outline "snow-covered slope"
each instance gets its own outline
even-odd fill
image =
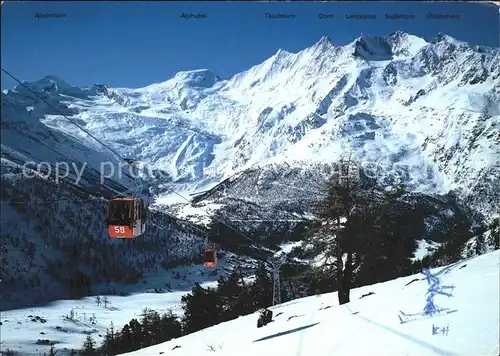
[[[431,44],[415,36],[398,31],[387,38],[364,36],[343,47],[334,46],[326,36],[310,47],[294,54],[279,49],[270,59],[224,81],[207,69],[181,72],[171,79],[139,89],[110,88],[100,85],[85,89],[87,95],[55,78],[47,97],[59,94],[56,101],[74,116],[76,120],[124,155],[143,160],[168,171],[177,181],[176,189],[190,192],[209,188],[235,173],[257,164],[299,160],[304,168],[304,162],[335,161],[342,154],[352,151],[354,158],[368,165],[380,167],[379,174],[402,177],[410,183],[414,190],[429,193],[444,193],[455,189],[466,200],[487,215],[497,214],[499,165],[500,55],[498,50],[469,45],[445,35],[440,35]],[[44,119],[45,124],[84,140],[84,134],[59,116],[51,114]]]
[[[91,93],[65,84],[62,88],[71,88],[65,91],[57,86],[56,78],[48,77],[33,83],[25,84],[50,104],[50,106],[41,101],[25,88],[20,85],[10,91],[1,94],[2,115],[1,144],[2,158],[20,165],[30,163],[27,168],[36,169],[36,164],[43,163],[44,174],[51,173],[53,177],[58,163],[61,181],[67,181],[94,191],[107,192],[113,194],[133,187],[134,183],[131,177],[116,170],[103,183],[99,185],[100,179],[101,162],[109,162],[117,166],[119,159],[103,149],[103,146],[90,145],[86,141],[78,140],[73,137],[51,129],[41,123],[39,120],[60,112],[70,116],[76,112],[59,103],[61,96],[53,91],[61,90],[61,95],[68,92],[75,96],[88,97]],[[67,166],[59,165],[65,162]],[[73,126],[73,132],[77,127]]]
[[[338,306],[336,293],[314,296],[293,301],[270,308],[274,313],[273,322],[261,328],[256,327],[257,313],[211,327],[178,339],[123,355],[151,356],[163,354],[182,355],[301,355],[305,356],[354,355],[408,355],[412,356],[443,355],[474,355],[495,356],[499,354],[499,303],[500,277],[499,272],[500,252],[496,251],[473,259],[463,261],[430,271],[439,279],[433,288],[451,294],[451,298],[437,293],[432,299],[436,307],[448,309],[451,313],[442,312],[430,317],[422,317],[403,323],[398,319],[402,312],[408,314],[422,314],[427,304],[428,292],[431,286],[422,274],[402,278],[353,290],[350,303]],[[453,286],[452,290],[444,287]]]
[[[1,350],[11,350],[26,355],[39,355],[43,352],[48,352],[49,346],[37,343],[37,340],[49,340],[55,344],[59,354],[63,355],[68,354],[71,349],[80,349],[87,335],[90,335],[101,344],[107,328],[112,324],[117,328],[121,328],[131,320],[141,314],[146,307],[161,312],[165,312],[170,309],[178,315],[182,315],[181,299],[187,292],[182,290],[168,293],[140,293],[128,296],[99,295],[100,300],[107,299],[109,303],[97,303],[95,297],[83,298],[77,301],[71,300],[61,300],[44,307],[17,309],[2,312],[1,318],[2,328]],[[182,286],[190,285],[185,278],[177,282],[173,277],[170,281],[173,288],[183,290]],[[176,269],[184,276],[196,272],[196,268]],[[213,286],[214,282],[203,283],[204,287]],[[165,289],[163,278],[160,288]],[[198,276],[198,281],[204,280]],[[72,311],[74,316],[70,317]]]

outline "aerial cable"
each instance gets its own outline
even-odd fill
[[[51,147],[47,145],[42,142],[40,142],[44,147],[51,151],[55,153],[59,156],[64,157],[68,159],[69,159],[73,158],[65,154],[57,151]],[[122,195],[137,188],[138,187],[131,188],[121,193],[113,188],[104,183],[101,183],[101,185],[110,190]],[[26,137],[26,138],[31,139],[31,136],[28,135],[21,130],[18,129],[9,125],[9,129],[15,131],[19,134]],[[54,201],[63,201],[68,199],[56,199],[54,200],[47,200],[37,201],[39,202],[43,202],[45,201],[49,202]],[[73,186],[73,183],[70,182],[67,178],[68,177],[59,177],[63,180],[69,183],[69,186]],[[0,203],[11,203],[8,201],[0,201]],[[24,201],[18,201],[16,202],[11,202],[14,203],[21,203]],[[84,201],[87,200],[95,200],[93,199],[83,199]],[[27,200],[23,202],[28,202],[32,200]],[[47,178],[48,176],[43,175]]]
[[[2,67],[1,70],[10,77],[26,89],[38,99],[43,102],[57,112],[63,117],[70,122],[76,126],[81,130],[87,134],[122,160],[127,161],[125,162],[130,163],[130,160],[123,157],[116,151],[104,143],[77,123],[69,118],[58,109],[49,103],[26,85],[9,72]],[[237,230],[221,221],[220,222],[241,235],[255,243],[259,244],[255,241],[244,235]],[[180,194],[172,190],[172,192],[188,202],[188,203],[192,203],[189,200]]]
[[[232,230],[255,245],[255,247],[259,247],[263,250],[270,252],[274,254],[278,252],[273,250],[256,241],[240,231],[215,216],[211,218]],[[188,203],[194,208],[201,210],[210,216],[210,213],[205,208],[193,206],[193,203],[182,195],[175,191],[171,190],[170,191],[175,194]],[[239,243],[224,237],[221,238],[233,244],[237,244],[239,246],[244,246]],[[193,228],[205,234],[208,233],[201,230],[193,226]],[[268,262],[268,261],[259,257],[254,258],[260,260]],[[208,240],[208,235],[207,238]]]
[[[1,70],[10,77],[26,89],[32,94],[39,100],[57,112],[61,116],[77,127],[99,143],[106,148],[120,159],[132,165],[134,163],[129,159],[123,157],[115,150],[104,143],[87,130],[73,120],[69,118],[57,108],[49,103],[17,78],[12,74],[6,70],[2,66]],[[133,188],[126,191],[127,192],[133,189],[134,191],[134,197],[138,196],[141,189],[143,185],[137,181],[139,181],[139,177],[132,177],[136,186]],[[52,150],[58,154],[64,156],[68,158],[68,156]],[[121,192],[120,195],[124,195],[124,192]],[[115,190],[108,187],[112,190],[116,192]],[[104,183],[103,185],[107,187]]]
[[[104,147],[117,156],[117,157],[131,165],[134,163],[132,160],[124,158],[115,150],[104,143],[80,125],[74,121],[69,118],[63,113],[58,109],[49,103],[17,78],[12,74],[6,70],[2,67],[1,70],[10,77],[26,89],[32,94],[39,100],[43,102],[57,112],[68,121],[76,126],[92,138],[98,142]],[[140,178],[136,177],[133,177],[135,185],[134,190],[134,197],[138,196],[143,184],[138,182]],[[123,195],[123,193],[120,194]]]
[[[123,157],[115,150],[104,143],[77,123],[69,118],[58,109],[54,106],[49,103],[26,85],[9,72],[2,67],[1,70],[15,81],[18,83],[32,94],[39,100],[60,114],[64,118],[76,126],[115,155],[122,160],[128,162],[126,163],[132,164],[131,160]],[[247,236],[240,231],[229,225],[223,221],[215,217],[213,219],[219,222],[232,230],[241,236],[250,241],[255,245],[263,249],[271,252],[276,253],[276,251],[273,251],[260,243]],[[180,194],[173,190],[169,190],[173,193],[192,205],[191,201]],[[207,210],[200,207],[195,207],[202,210],[206,213],[210,215]],[[135,187],[135,192],[138,192],[139,187]]]
[[[73,120],[69,118],[57,108],[49,103],[17,78],[12,74],[8,71],[2,67],[1,70],[27,90],[39,100],[57,112],[61,116],[76,126],[92,138],[98,142],[104,147],[106,148],[120,159],[130,164],[131,164],[130,160],[123,157],[115,150],[104,143],[91,133]],[[134,177],[134,182],[137,186],[137,183]],[[136,185],[135,189],[137,190],[139,189]]]
[[[241,235],[241,236],[258,245],[267,249],[265,246],[252,239],[244,234],[240,231],[234,228],[220,220],[221,219],[214,218],[214,220],[216,220],[232,230],[236,232]],[[172,192],[187,202],[192,206],[192,202],[177,192],[172,190]],[[205,209],[201,207],[192,207],[200,209],[203,211],[209,215],[211,214]]]
[[[38,99],[43,102],[57,112],[67,120],[76,126],[81,130],[87,134],[122,160],[125,160],[117,151],[105,144],[100,140],[85,129],[80,125],[74,121],[70,119],[64,114],[59,110],[37,94],[36,92],[32,90],[26,85],[9,72],[2,67],[1,70],[10,77],[17,82],[26,89]]]
[[[64,198],[64,199],[44,200],[35,200],[15,201],[0,201],[0,204],[26,204],[32,202],[41,203],[50,202],[69,201],[74,201],[75,199]],[[95,200],[93,199],[84,199],[84,201],[87,200]],[[97,200],[98,198],[94,199]]]

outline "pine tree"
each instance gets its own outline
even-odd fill
[[[241,289],[238,283],[238,277],[234,272],[227,278],[222,276],[218,281],[217,291],[221,305],[221,316],[223,321],[232,320],[238,316],[235,312],[235,307],[237,300],[241,293]]]
[[[98,350],[96,348],[96,344],[94,340],[91,335],[88,335],[83,345],[83,350],[82,348],[81,355],[84,356],[98,356],[99,354]]]
[[[96,317],[94,312],[90,318],[89,317],[89,322],[93,325],[95,325],[96,321]]]
[[[255,279],[254,283],[250,286],[250,293],[253,300],[253,309],[259,309],[269,307],[272,303],[272,293],[273,283],[271,279],[264,263],[259,262],[257,269],[255,273]]]
[[[241,291],[237,303],[234,308],[238,315],[246,315],[251,313],[255,311],[255,308],[253,304],[252,293],[251,285],[248,285],[245,281],[240,268],[238,272],[239,280],[239,284],[241,287]]]
[[[104,296],[102,300],[103,303],[105,308],[107,308],[109,303],[109,301],[107,297],[108,296]]]
[[[134,346],[134,336],[131,331],[130,327],[127,323],[122,329],[120,333],[119,340],[117,344],[117,352],[122,353],[130,352],[135,350],[133,344]]]
[[[170,309],[169,311],[161,316],[160,327],[160,331],[157,337],[157,342],[159,343],[168,341],[174,338],[179,338],[182,334],[182,325],[178,318],[173,313]]]
[[[136,350],[142,348],[143,338],[143,332],[141,324],[135,319],[132,319],[129,324],[130,326],[130,330],[132,335],[132,339],[130,341],[130,345],[133,350]]]
[[[318,218],[310,233],[309,240],[309,252],[314,256],[322,256],[322,263],[319,268],[315,268],[314,275],[318,276],[322,282],[314,287],[320,290],[326,287],[334,286],[337,290],[340,304],[350,303],[350,291],[354,284],[357,277],[364,281],[376,278],[375,273],[380,276],[400,273],[411,269],[411,262],[405,257],[412,252],[413,243],[398,239],[398,233],[404,232],[405,224],[393,223],[394,214],[391,212],[404,208],[411,212],[411,208],[400,202],[396,204],[405,193],[404,187],[400,186],[389,192],[384,192],[371,182],[363,180],[363,173],[356,177],[354,170],[355,166],[348,160],[340,163],[339,170],[333,174],[327,182],[327,191],[326,198],[318,204],[315,214]],[[391,264],[383,261],[390,256],[389,250],[399,255],[405,252],[393,270],[387,267]],[[371,266],[364,269],[364,275],[356,276],[357,271],[362,266]],[[328,277],[332,273],[334,281],[328,283]],[[390,231],[389,223],[395,231]],[[382,253],[385,249],[386,255]]]
[[[154,311],[151,316],[151,328],[152,334],[151,341],[151,345],[154,345],[159,343],[159,339],[162,331],[161,328],[161,315],[156,311]]]
[[[474,251],[476,255],[480,255],[484,253],[486,250],[486,248],[484,236],[485,235],[481,234],[477,236],[476,237],[474,243]]]
[[[219,297],[221,310],[222,313],[221,318],[225,321],[234,319],[241,315],[245,315],[253,311],[253,307],[249,289],[245,284],[242,276],[237,269],[234,269],[228,278],[221,277],[218,282],[217,293]]]
[[[448,233],[447,241],[444,246],[444,252],[446,260],[445,262],[450,263],[455,262],[461,259],[461,255],[462,249],[464,245],[471,237],[470,227],[470,223],[467,217],[463,211],[457,210],[455,213],[454,220],[451,228]]]
[[[51,345],[51,347],[49,351],[49,356],[56,356],[57,352],[55,349],[54,345]]]
[[[110,328],[106,329],[106,334],[105,334],[103,342],[101,346],[101,352],[106,355],[115,355],[117,352],[117,340],[118,336],[115,331],[113,322],[110,323]]]
[[[203,289],[197,282],[192,289],[192,292],[182,297],[181,300],[183,304],[184,315],[182,321],[185,333],[191,333],[216,324],[221,321],[222,309],[216,290],[212,288]]]
[[[351,216],[357,200],[359,191],[359,182],[353,178],[351,161],[346,162],[342,161],[339,166],[339,170],[333,174],[327,182],[327,197],[322,201],[318,205],[316,213],[320,220],[313,231],[315,235],[313,239],[316,253],[324,255],[324,267],[333,268],[338,294],[339,304],[344,304],[350,301],[349,296],[352,280],[352,275],[354,268],[354,255],[359,242],[354,239],[352,235],[356,235],[356,225],[352,223]],[[349,221],[349,226],[346,230],[345,222]]]
[[[156,343],[156,338],[160,331],[160,326],[161,318],[158,312],[145,308],[143,311],[143,319],[142,317],[141,322],[143,333],[143,347],[147,347]]]
[[[491,232],[492,246],[495,250],[500,249],[500,218],[496,217],[493,221],[490,228]]]

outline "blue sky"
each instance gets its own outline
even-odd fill
[[[419,3],[404,1],[400,2],[319,3],[205,2],[8,2],[2,4],[1,30],[2,50],[2,67],[22,80],[33,81],[51,73],[57,75],[71,84],[80,86],[101,83],[114,87],[140,87],[169,79],[178,71],[203,68],[207,68],[224,78],[262,62],[281,48],[295,52],[313,44],[323,36],[328,36],[334,44],[345,45],[361,34],[388,35],[398,29],[429,39],[441,32],[471,43],[498,47],[500,27],[498,9],[490,5],[466,3]],[[461,14],[461,20],[425,20],[427,12]],[[388,21],[383,18],[385,13],[415,13],[417,20]],[[344,19],[346,13],[376,13],[379,19],[359,21]],[[272,20],[264,18],[266,13],[284,12],[297,14],[296,20]],[[207,20],[187,20],[179,18],[182,12],[200,12],[209,14]],[[38,12],[67,13],[66,19],[36,19],[33,15]],[[16,83],[2,73],[2,88],[10,88]],[[319,12],[335,14],[334,20],[319,20]]]

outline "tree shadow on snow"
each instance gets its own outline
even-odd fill
[[[273,338],[282,336],[296,332],[301,331],[308,328],[312,327],[320,323],[318,322],[312,324],[300,327],[282,332],[278,333],[268,336],[262,338],[257,340],[252,341],[255,342],[256,342],[268,340]]]

